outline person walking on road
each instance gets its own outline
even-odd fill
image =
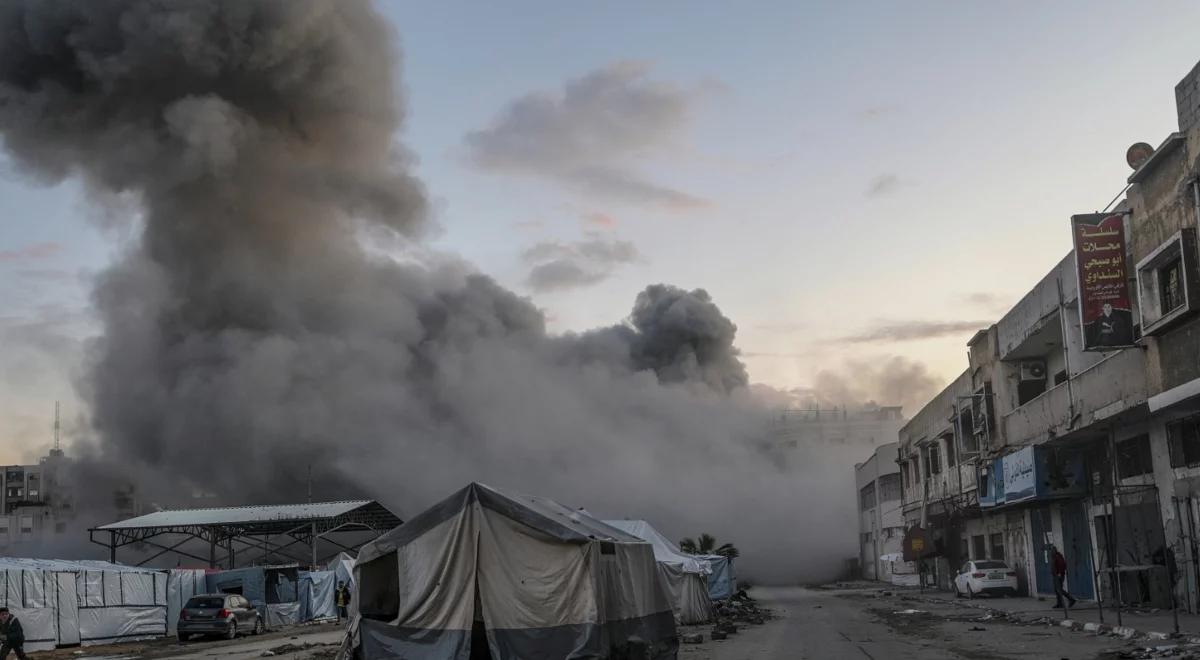
[[[351,591],[347,585],[343,582],[339,580],[335,593],[337,613],[337,619],[339,623],[344,618],[348,618],[347,609],[351,599]]]
[[[18,660],[26,660],[27,657],[23,649],[25,639],[22,626],[17,617],[13,616],[7,607],[0,607],[0,660],[6,660],[12,651]]]
[[[1056,604],[1054,608],[1059,609],[1064,607],[1063,599],[1065,597],[1069,602],[1069,607],[1073,607],[1077,601],[1067,590],[1066,584],[1067,564],[1064,556],[1055,546],[1051,545],[1051,565],[1053,578],[1052,581],[1054,586],[1056,598]]]

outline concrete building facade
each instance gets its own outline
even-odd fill
[[[901,482],[899,465],[897,459],[897,443],[889,443],[876,448],[865,462],[855,465],[856,486],[859,493],[859,534],[860,544],[859,563],[864,579],[892,582],[894,572],[910,572],[896,566],[903,563],[893,558],[901,552],[904,529],[904,522],[901,507]]]
[[[1175,88],[1179,125],[1128,178],[1125,197],[1111,212],[1123,214],[1135,337],[1134,346],[1103,351],[1085,351],[1075,253],[1069,253],[994,325],[981,330],[968,343],[968,369],[914,417],[898,434],[905,525],[925,527],[938,555],[926,561],[932,581],[947,589],[957,566],[967,559],[1003,559],[1016,569],[1024,592],[1051,595],[1050,546],[1061,548],[1068,561],[1068,588],[1075,595],[1114,604],[1200,610],[1200,357],[1200,98],[1199,64]]]

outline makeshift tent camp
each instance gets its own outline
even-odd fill
[[[664,660],[676,658],[677,640],[671,605],[658,579],[651,545],[583,514],[546,499],[505,493],[479,484],[471,484],[405,524],[362,547],[355,568],[359,617],[354,641],[363,659],[396,658],[455,660],[489,656],[494,660],[541,658],[611,658],[635,652],[641,657]]]
[[[206,571],[202,569],[171,569],[167,575],[167,636],[174,636],[177,631],[179,615],[184,606],[193,595],[208,593],[206,575]]]
[[[702,623],[712,618],[712,604],[708,590],[707,577],[710,572],[709,562],[681,552],[677,546],[651,526],[648,522],[641,520],[608,520],[604,522],[652,544],[659,571],[659,576],[673,604],[676,621],[683,624]]]
[[[27,640],[25,648],[30,651],[51,649],[60,645],[89,645],[156,638],[166,635],[167,575],[161,571],[129,567],[98,561],[68,561],[12,558],[0,558],[0,605],[7,607],[21,620]]]
[[[280,566],[259,566],[207,573],[207,584],[209,593],[229,593],[241,595],[250,601],[263,615],[267,627],[295,624],[301,622],[299,597],[297,587],[299,577],[297,564]]]
[[[304,622],[316,620],[333,619],[337,617],[335,598],[337,578],[335,571],[301,571],[299,575],[299,621]]]
[[[731,598],[737,590],[736,583],[736,576],[732,559],[719,555],[699,555],[698,558],[709,563],[710,573],[708,577],[708,586],[710,598],[715,601]]]

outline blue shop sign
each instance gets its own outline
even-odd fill
[[[1044,446],[1026,447],[996,459],[980,471],[980,484],[979,501],[981,508],[1041,499],[1083,495],[1088,491],[1083,455],[1078,449],[1048,447]]]

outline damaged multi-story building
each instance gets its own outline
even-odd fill
[[[1082,214],[1063,226],[1075,235],[1076,247],[994,325],[980,330],[968,343],[968,369],[912,418],[898,435],[905,526],[922,528],[931,545],[922,563],[930,582],[948,589],[958,566],[968,559],[1003,559],[1013,567],[1026,594],[1053,594],[1048,547],[1058,546],[1068,561],[1068,588],[1075,596],[1113,603],[1200,610],[1200,325],[1200,78],[1199,64],[1175,88],[1179,127],[1155,148],[1136,143],[1126,156],[1134,170],[1119,201],[1097,214]]]

